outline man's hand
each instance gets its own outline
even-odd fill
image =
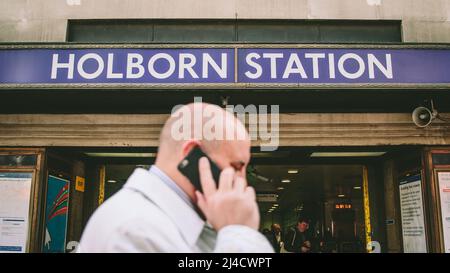
[[[309,252],[311,247],[311,245],[310,241],[305,241],[302,247],[301,248],[301,252],[304,253]]]
[[[311,248],[311,244],[310,241],[305,241],[304,244],[304,246],[308,247],[306,248]]]
[[[302,246],[304,247],[301,247],[301,251],[302,253],[306,253],[309,252],[310,248],[306,247]]]
[[[210,224],[218,231],[222,228],[228,225],[244,225],[257,230],[259,226],[260,217],[256,201],[256,195],[253,187],[248,187],[245,179],[237,176],[232,168],[226,168],[221,172],[218,189],[212,176],[208,159],[204,157],[200,159],[199,166],[200,177],[203,194],[197,191],[196,192],[198,206],[204,214]]]

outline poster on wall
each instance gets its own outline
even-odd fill
[[[424,214],[422,194],[421,178],[420,174],[410,176],[400,179],[399,191],[400,195],[401,221],[402,223],[403,249],[405,253],[423,253],[427,252],[426,236],[425,229]]]
[[[438,172],[439,192],[440,198],[441,212],[443,233],[444,237],[444,241],[445,253],[450,253],[450,171],[441,172]]]
[[[69,190],[70,181],[54,176],[48,176],[46,207],[46,213],[45,238],[43,248],[43,252],[49,253],[61,253],[65,252],[66,237],[68,214]]]
[[[22,253],[27,251],[26,247],[28,238],[29,216],[30,197],[33,173],[15,172],[0,172],[0,253]]]

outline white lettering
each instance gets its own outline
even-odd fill
[[[59,54],[53,54],[52,65],[51,75],[51,79],[56,79],[57,77],[57,69],[67,69],[67,78],[69,79],[73,79],[74,69],[74,58],[75,60],[74,54],[69,54],[69,59],[68,63],[60,63],[58,62]]]
[[[292,53],[291,55],[290,53],[290,57],[286,66],[286,68],[283,74],[283,78],[285,79],[289,77],[290,74],[295,73],[299,73],[302,78],[307,78],[307,76],[303,67],[297,54]],[[296,68],[292,68],[295,64]]]
[[[270,59],[270,63],[271,77],[272,79],[276,79],[277,77],[277,68],[276,59],[281,58],[283,58],[283,54],[281,53],[264,53],[263,56],[263,58],[268,58]]]
[[[331,79],[335,79],[335,62],[334,55],[333,53],[329,53],[328,55],[329,63],[329,75]]]
[[[148,64],[149,73],[154,77],[158,79],[165,79],[169,77],[174,73],[176,65],[175,61],[171,55],[164,53],[159,53],[152,56],[149,61]],[[159,59],[164,59],[169,63],[169,67],[166,72],[162,73],[157,72],[155,69],[155,62]]]
[[[180,53],[179,58],[179,78],[183,79],[184,77],[184,71],[187,70],[191,76],[191,77],[196,79],[199,78],[199,77],[193,69],[194,64],[195,66],[196,60],[196,59],[194,55],[193,54],[185,53]],[[185,63],[188,58],[189,62]]]
[[[325,54],[321,53],[306,53],[305,56],[305,58],[310,58],[312,59],[313,69],[313,78],[317,79],[318,77],[319,79],[319,72],[318,59],[325,58]]]
[[[119,79],[123,78],[123,74],[121,73],[114,73],[113,70],[114,65],[113,64],[114,54],[110,53],[108,55],[107,72],[107,78],[115,79]]]
[[[203,58],[202,77],[204,78],[208,78],[208,69],[209,65],[212,67],[221,78],[226,78],[227,74],[227,54],[222,52],[221,57],[221,66],[219,67],[218,65],[211,56],[207,53],[203,53]]]
[[[127,57],[127,78],[134,79],[140,78],[144,75],[145,71],[145,70],[142,64],[143,63],[143,59],[142,55],[134,53],[130,53]],[[133,73],[133,68],[135,68],[139,71],[137,73]]]
[[[256,79],[262,76],[262,66],[252,60],[253,59],[259,59],[260,57],[260,55],[256,53],[251,53],[246,56],[246,63],[250,66],[254,68],[256,70],[255,73],[251,73],[250,71],[246,71],[245,73],[246,77],[250,78],[251,79]]]
[[[77,66],[77,69],[80,76],[86,79],[94,79],[98,77],[102,72],[104,69],[104,62],[100,55],[93,53],[89,53],[84,55],[79,59]],[[83,65],[88,59],[92,59],[96,61],[98,65],[97,70],[91,73],[87,73],[84,69]]]
[[[374,66],[378,66],[376,67],[384,74],[386,78],[391,79],[393,78],[392,62],[391,58],[391,54],[386,54],[386,66],[383,66],[379,60],[373,55],[375,54],[368,54],[368,64],[369,76],[370,80],[375,78]]]
[[[365,65],[363,59],[359,56],[356,54],[352,53],[349,53],[342,55],[338,62],[338,69],[341,74],[345,77],[349,79],[355,79],[359,77],[363,74],[365,69]],[[345,69],[344,64],[347,59],[353,59],[357,61],[359,66],[357,71],[353,73],[351,73],[346,70]]]

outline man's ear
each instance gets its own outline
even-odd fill
[[[196,140],[190,140],[185,142],[184,142],[182,146],[182,151],[183,157],[187,156],[191,150],[197,146],[200,146],[200,142]]]

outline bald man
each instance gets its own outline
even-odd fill
[[[122,189],[99,207],[90,219],[83,233],[77,252],[273,252],[273,248],[264,236],[257,231],[260,219],[254,189],[246,184],[246,168],[250,159],[250,139],[244,125],[230,113],[217,106],[203,103],[193,103],[177,109],[166,122],[160,134],[160,144],[155,164],[148,170],[138,168],[132,174]],[[202,188],[202,194],[176,167],[195,147],[199,147],[221,170],[219,182],[214,181],[209,162],[206,158],[201,158],[199,162],[200,183]],[[207,129],[210,118],[214,118],[215,129],[209,133]],[[188,120],[188,128],[179,131],[181,123]],[[233,138],[227,137],[227,130],[232,132]],[[218,139],[212,136],[222,136],[227,139]]]

